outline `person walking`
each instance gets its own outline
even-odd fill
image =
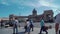
[[[47,29],[46,31],[47,27],[46,28],[45,23],[43,19],[43,17],[41,17],[40,26],[41,26],[40,33],[38,34],[42,34],[42,30],[43,31],[47,32],[45,33],[48,34]]]
[[[24,26],[25,32],[24,33],[28,32],[27,31],[27,21],[25,21],[25,25]]]
[[[60,27],[59,29],[60,21],[60,13],[56,15],[55,24],[55,30],[56,34],[60,34]]]
[[[4,25],[3,24],[3,20],[1,18],[1,29]]]
[[[17,18],[13,17],[13,34],[15,34],[15,30],[16,32],[16,34],[18,34],[18,22]]]
[[[30,31],[32,29],[33,32],[34,30],[33,20],[30,19]]]
[[[28,19],[27,22],[27,33],[30,34],[30,23]]]

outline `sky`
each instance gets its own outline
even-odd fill
[[[54,14],[55,17],[59,12],[60,14],[60,0],[0,0],[0,18],[3,17],[9,17],[10,14],[14,14],[20,16],[26,16],[31,15],[34,8],[37,10],[37,14],[39,15],[43,13],[45,9],[46,10],[53,10]]]

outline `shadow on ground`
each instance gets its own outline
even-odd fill
[[[18,34],[26,34],[23,32],[18,32]]]

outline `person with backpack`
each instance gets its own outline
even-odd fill
[[[32,31],[34,31],[34,27],[33,22],[30,18],[30,31],[32,28]]]
[[[41,26],[40,33],[38,34],[42,34],[42,31],[46,32],[46,34],[48,34],[47,29],[48,31],[48,27],[45,26],[45,21],[44,23],[43,17],[41,17],[40,26]]]

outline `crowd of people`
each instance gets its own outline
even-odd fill
[[[23,33],[27,33],[30,34],[30,30],[34,31],[34,27],[33,20],[31,19],[27,19],[25,22],[25,27],[24,25],[25,32]],[[45,23],[43,17],[41,17],[40,26],[41,26],[40,31],[38,34],[42,34],[42,31],[46,32],[46,34],[48,34],[48,31],[47,30],[52,28],[51,24],[50,26],[45,26]],[[17,19],[18,18],[13,17],[12,21],[13,25],[13,34],[16,34],[14,33],[18,34],[18,25],[19,27],[18,23],[19,23]],[[57,33],[55,34],[60,34],[60,30],[59,31],[60,28],[59,27],[60,19],[59,21],[60,17],[60,15],[59,13],[56,17],[55,22],[56,23],[55,26],[55,31]],[[2,26],[3,22],[2,20],[1,25],[1,29],[3,25]],[[16,31],[16,32],[15,33],[15,31]],[[58,33],[58,32],[59,32],[59,33]]]

